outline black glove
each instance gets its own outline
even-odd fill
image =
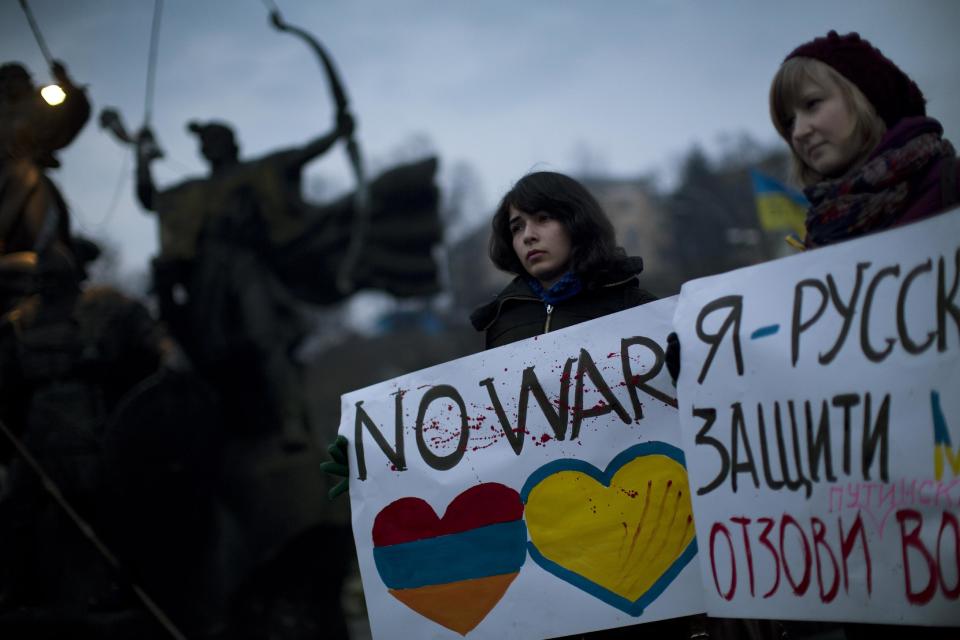
[[[342,478],[341,481],[328,491],[328,499],[332,501],[340,495],[348,491],[349,487],[349,472],[347,451],[348,441],[344,436],[338,435],[334,442],[326,448],[332,460],[320,464],[320,469],[327,474]]]
[[[678,336],[675,332],[671,332],[667,338],[667,346],[665,354],[665,362],[669,373],[675,386],[680,373],[680,360],[681,348]]]

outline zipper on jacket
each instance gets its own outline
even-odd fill
[[[480,330],[485,331],[490,328],[493,324],[498,319],[503,307],[506,302],[514,300],[521,300],[540,301],[539,298],[531,296],[510,296],[499,301],[496,312],[493,316],[493,318]]]
[[[546,304],[546,318],[544,328],[544,334],[549,333],[552,315],[554,308],[552,304]]]

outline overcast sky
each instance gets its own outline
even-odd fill
[[[357,116],[359,141],[371,167],[383,167],[403,153],[426,147],[436,150],[445,171],[463,161],[475,167],[483,189],[471,215],[479,221],[514,180],[535,167],[574,172],[591,156],[595,166],[624,177],[653,173],[669,179],[680,156],[695,143],[715,152],[723,136],[747,133],[765,144],[777,141],[767,113],[768,84],[784,56],[797,45],[830,30],[859,31],[916,80],[928,99],[928,112],[942,121],[948,137],[960,143],[960,2],[950,0],[772,1],[604,0],[276,0],[287,21],[314,32],[336,60]],[[330,129],[335,111],[315,57],[300,40],[269,28],[264,3],[259,0],[165,0],[162,22],[152,127],[169,158],[157,164],[155,174],[161,187],[205,172],[194,139],[183,128],[188,119],[224,119],[236,125],[243,156],[252,157],[283,146],[298,145]],[[30,0],[50,50],[88,90],[95,107],[118,106],[132,129],[142,124],[153,0]],[[132,163],[126,151],[99,128],[94,117],[72,146],[60,155],[64,167],[53,173],[73,209],[78,230],[117,243],[126,269],[142,269],[156,248],[156,223],[133,202]],[[25,62],[40,85],[50,77],[17,1],[0,2],[0,60]],[[346,188],[351,181],[345,154],[339,148],[311,166],[310,171]],[[119,184],[120,198],[110,211]]]

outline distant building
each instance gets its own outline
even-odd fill
[[[597,199],[614,226],[618,242],[630,256],[641,256],[644,261],[644,271],[642,277],[642,286],[659,296],[665,297],[677,292],[680,280],[671,272],[673,250],[673,234],[666,210],[659,203],[659,198],[653,185],[646,179],[621,179],[601,177],[578,178]]]

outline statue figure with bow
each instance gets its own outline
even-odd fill
[[[237,136],[229,125],[218,120],[187,124],[210,168],[207,175],[159,188],[150,168],[161,155],[150,126],[130,136],[114,111],[101,112],[101,124],[137,148],[136,195],[143,208],[156,213],[159,229],[159,251],[153,262],[153,287],[162,317],[199,371],[219,393],[227,430],[244,435],[226,444],[224,482],[233,498],[227,500],[245,540],[245,564],[288,562],[312,582],[322,575],[331,594],[320,599],[338,610],[339,590],[349,556],[348,514],[332,512],[326,501],[306,498],[327,482],[319,471],[321,435],[307,423],[300,370],[292,355],[308,327],[300,320],[303,303],[324,305],[341,301],[360,289],[378,289],[400,297],[428,295],[438,291],[437,267],[430,249],[440,240],[439,195],[434,180],[437,165],[435,157],[395,167],[367,181],[347,94],[332,61],[316,38],[271,13],[273,27],[303,39],[318,57],[336,107],[332,129],[304,144],[250,159],[242,157]],[[342,143],[355,177],[355,192],[319,205],[305,201],[301,194],[302,170],[307,163]],[[281,609],[285,584],[269,585],[268,570],[243,591],[252,602],[237,611],[271,611],[271,597]],[[285,560],[284,549],[295,538],[299,548],[337,548],[336,561],[317,568],[297,551]],[[241,627],[257,627],[258,620],[246,620]],[[310,601],[311,615],[318,615],[314,598]],[[294,503],[290,496],[306,496]]]
[[[332,62],[318,41],[307,32],[285,23],[276,11],[270,15],[275,28],[302,37],[320,58],[337,110],[333,129],[301,146],[280,150],[251,160],[241,159],[237,139],[230,125],[219,121],[189,123],[188,130],[198,137],[201,153],[210,166],[209,175],[158,190],[150,166],[159,156],[152,130],[145,126],[137,137],[137,198],[144,208],[157,213],[160,230],[160,251],[154,262],[154,286],[161,314],[199,366],[235,371],[239,356],[246,350],[252,359],[268,363],[264,386],[271,388],[285,433],[293,443],[303,434],[303,413],[289,355],[306,329],[297,319],[297,301],[324,304],[339,301],[360,288],[379,288],[404,297],[436,291],[436,268],[429,249],[439,238],[434,159],[393,169],[368,186],[345,90]],[[354,193],[337,201],[318,206],[302,199],[302,168],[343,140],[357,184]]]

